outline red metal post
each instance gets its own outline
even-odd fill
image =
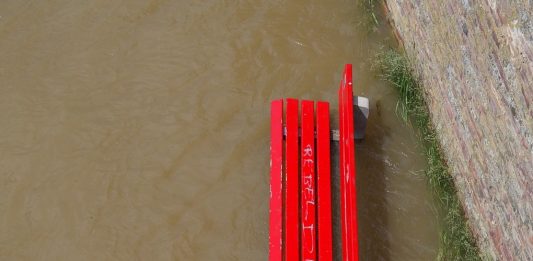
[[[286,118],[286,153],[285,158],[286,162],[285,177],[285,260],[299,260],[299,214],[299,177],[298,154],[298,100],[294,99],[287,99]]]
[[[271,102],[271,130],[270,159],[270,205],[269,216],[270,220],[269,233],[269,261],[282,261],[282,175],[282,140],[283,136],[282,129],[283,100],[276,100]]]
[[[354,129],[353,112],[353,93],[352,70],[351,64],[346,64],[339,92],[340,132],[340,139],[339,143],[340,147],[341,203],[341,216],[343,251],[343,260],[350,261],[359,260],[358,253],[358,237],[357,214],[356,186]]]
[[[330,153],[330,130],[329,107],[329,103],[319,101],[317,104],[317,182],[318,220],[318,256],[320,261],[331,261],[333,257],[332,244],[332,221],[331,198],[331,176]]]
[[[302,260],[316,260],[317,255],[316,234],[315,188],[315,161],[314,116],[314,101],[302,101],[302,125],[301,148],[301,229],[302,251]]]

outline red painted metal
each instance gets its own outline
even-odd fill
[[[285,260],[299,260],[299,207],[299,182],[298,147],[298,100],[294,99],[287,99],[286,118],[286,153],[285,158],[286,162],[285,169],[285,250]]]
[[[269,261],[278,261],[282,260],[282,188],[282,138],[283,140],[282,126],[283,100],[276,100],[271,102],[271,130],[270,159],[270,205],[269,216],[270,220],[269,233]]]
[[[350,261],[359,260],[358,253],[358,237],[357,214],[356,185],[356,177],[354,131],[353,110],[353,93],[352,70],[351,64],[346,64],[339,92],[340,132],[340,153],[341,197],[341,225],[343,248],[343,260]]]
[[[315,161],[314,116],[314,101],[302,101],[302,124],[301,147],[301,218],[302,260],[316,260],[317,255],[316,236],[315,186]]]
[[[332,246],[332,221],[331,198],[331,176],[330,153],[330,138],[329,103],[319,101],[317,104],[317,120],[317,183],[318,219],[318,256],[320,261],[331,261],[333,257]]]
[[[349,233],[346,233],[347,229],[348,219],[348,212],[346,211],[346,207],[347,203],[345,189],[345,182],[343,182],[343,176],[345,172],[345,146],[343,146],[345,132],[344,105],[344,98],[343,81],[342,79],[338,93],[339,101],[338,100],[339,112],[339,162],[340,198],[341,230],[342,248],[342,252],[343,260],[347,260],[348,255],[347,250],[349,249],[345,246],[349,245]]]
[[[298,99],[287,99],[285,158],[285,181],[283,171],[283,100],[271,101],[271,132],[270,209],[269,260],[274,261],[289,260],[316,260],[327,261],[332,260],[331,192],[329,103],[325,102],[317,102],[316,131],[316,152],[315,148],[314,101],[302,101],[301,110],[301,118],[300,161],[298,161]],[[339,91],[340,159],[341,226],[343,261],[358,261],[358,239],[355,154],[353,108],[352,65],[346,64]]]
[[[347,168],[347,173],[352,177],[348,180],[347,189],[347,198],[350,199],[351,215],[351,222],[349,230],[352,238],[351,252],[353,253],[354,260],[358,260],[359,251],[358,232],[357,202],[356,177],[355,145],[354,123],[353,100],[352,66],[350,64],[346,74],[347,76],[346,96],[345,94],[346,104],[345,102],[346,110],[346,120],[347,137],[345,137],[347,144],[348,150],[346,162],[348,163]]]

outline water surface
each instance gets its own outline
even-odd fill
[[[385,28],[369,33],[368,17],[355,2],[346,0],[277,1],[19,1],[0,1],[0,237],[0,260],[266,260],[268,253],[268,213],[269,101],[281,97],[295,97],[330,101],[335,109],[338,84],[344,63],[353,63],[356,94],[370,97],[372,109],[367,139],[357,148],[361,247],[361,260],[432,260],[436,255],[438,239],[434,205],[420,170],[425,166],[414,131],[403,124],[395,114],[396,96],[391,88],[377,79],[370,69],[371,58],[378,45],[390,40]]]

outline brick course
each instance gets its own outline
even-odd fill
[[[468,219],[484,258],[500,260],[533,260],[533,36],[533,5],[531,0],[385,0],[389,17],[404,45],[405,49],[423,84],[429,108]]]

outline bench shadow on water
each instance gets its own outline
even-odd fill
[[[387,229],[388,225],[386,179],[385,175],[386,169],[385,163],[382,157],[383,153],[383,139],[388,135],[389,129],[382,124],[380,115],[377,113],[370,116],[367,127],[365,140],[356,142],[357,186],[358,221],[359,237],[359,255],[361,260],[391,260],[390,251],[390,233]],[[342,249],[340,215],[340,195],[337,193],[333,193],[333,209],[334,217],[333,221],[334,243],[334,260],[342,260]],[[334,192],[339,191],[339,160],[338,156],[339,148],[338,142],[334,142],[331,148],[332,154],[337,156],[332,158],[332,184]]]

